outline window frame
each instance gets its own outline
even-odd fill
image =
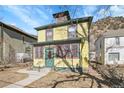
[[[35,52],[35,59],[43,59],[44,50],[43,46],[38,46],[34,47],[35,49],[34,48]]]
[[[46,41],[52,41],[53,39],[53,28],[49,29],[46,29],[45,33],[46,31],[45,35],[46,33]],[[48,36],[48,32],[51,32],[52,34],[51,39],[47,39],[50,38]]]
[[[57,45],[56,48],[56,58],[60,58],[59,51],[60,51],[58,47],[61,47],[61,45]]]
[[[64,49],[63,49],[64,51],[65,54],[66,52],[66,58],[71,58],[70,52],[71,50],[71,46],[70,48],[71,44],[65,44],[63,45]],[[65,47],[67,49],[68,46],[68,50],[67,50],[65,50]],[[68,55],[67,52],[67,51],[68,51]]]
[[[58,45],[62,48],[63,54],[64,56],[65,54],[66,53],[67,55],[65,56],[65,57],[69,59],[74,58],[74,59],[77,58],[75,59],[80,58],[80,44],[78,43],[73,43],[71,44],[66,44]],[[56,49],[56,57],[58,58],[62,58],[62,54],[59,55],[58,52],[59,54],[60,50],[59,51],[57,46]],[[68,54],[67,54],[65,48],[67,47],[68,45],[69,49],[68,52],[69,50]],[[77,48],[74,48],[78,50],[72,50],[74,45],[77,45]],[[78,52],[77,53],[76,55],[78,56],[73,56],[74,51],[77,51],[74,53]]]
[[[77,54],[76,55],[78,56],[75,56],[73,55],[73,58],[80,58],[80,44],[78,43],[75,43],[71,44],[70,48],[71,46],[71,52],[72,54],[76,53],[77,52]],[[76,44],[77,48],[74,49],[76,49],[74,53],[74,50],[72,50]]]
[[[115,43],[116,45],[120,45],[120,38],[119,37],[115,37]]]
[[[69,25],[68,28],[68,39],[76,38],[77,37],[77,24],[71,24],[73,25]],[[69,28],[73,26],[75,26],[76,28],[74,32],[69,32]],[[75,33],[75,37],[70,36],[70,33]]]
[[[113,53],[108,53],[108,61],[112,61],[114,60],[110,60],[110,54],[118,54],[117,62],[118,61],[120,60],[120,53],[118,52],[111,52]]]

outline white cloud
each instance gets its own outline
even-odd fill
[[[118,16],[124,16],[124,6],[118,6],[114,5],[116,6],[110,6],[110,8],[108,8],[108,9],[103,7],[99,9],[99,10],[94,13],[96,14],[93,14],[94,18],[94,21],[97,21],[99,19],[104,18],[108,16],[115,16],[113,17]],[[107,9],[107,10],[106,11],[106,9]]]
[[[109,11],[105,11],[107,10],[103,8],[101,9],[100,10],[96,12],[94,19],[95,20],[97,20],[105,17],[110,16],[110,12]]]
[[[11,12],[13,13],[24,22],[29,25],[35,27],[33,26],[37,26],[41,24],[35,20],[31,18],[31,11],[29,11],[22,7],[18,6],[19,7],[15,6],[7,6],[7,7],[10,11]]]
[[[56,11],[53,11],[56,9],[52,9],[55,7],[49,6],[5,6],[5,9],[10,12],[17,16],[20,19],[25,23],[31,27],[37,27],[37,26],[46,24],[51,22],[52,20],[52,13]],[[94,16],[94,19],[95,21],[99,19],[107,16],[111,14],[111,16],[124,16],[124,6],[110,6],[109,12],[108,10],[106,13],[106,9],[104,7],[100,6],[94,6],[88,5],[90,6],[83,5],[85,6],[80,6],[77,11],[75,15],[77,16],[75,17],[90,16]],[[71,8],[69,5],[68,7],[71,9]]]
[[[111,6],[110,9],[111,15],[114,16],[124,16],[124,6],[120,6],[114,5],[116,6]]]
[[[84,16],[92,16],[97,9],[97,6],[86,6],[82,7],[85,9],[83,9],[84,13]]]

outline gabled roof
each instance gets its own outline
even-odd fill
[[[109,30],[98,37],[95,41],[95,43],[101,38],[105,38],[118,37],[124,37],[124,29],[120,29],[116,30]]]
[[[16,33],[20,33],[34,39],[37,39],[37,36],[27,33],[19,28],[15,26],[9,24],[3,23],[5,22],[0,22],[0,26],[2,26],[12,30],[18,32]]]
[[[71,24],[72,23],[76,24],[76,23],[89,22],[89,24],[91,24],[93,17],[91,16],[87,17],[79,18],[69,20],[64,22],[59,23],[55,23],[42,26],[37,27],[35,28],[37,31],[45,29],[57,27]]]

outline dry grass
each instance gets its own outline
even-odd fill
[[[50,72],[49,74],[42,78],[41,78],[38,80],[32,83],[25,87],[34,88],[83,88],[98,87],[109,87],[104,83],[102,81],[102,77],[101,79],[100,75],[96,74],[96,76],[90,74],[86,74],[80,75],[76,73],[68,72]]]
[[[16,82],[26,78],[27,76],[28,78],[28,75],[23,73],[17,73],[16,71],[24,67],[14,67],[12,68],[7,68],[3,70],[5,71],[0,71],[0,87],[3,87]]]

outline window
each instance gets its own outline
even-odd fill
[[[56,48],[56,57],[63,57],[63,52],[62,45],[57,45]]]
[[[109,59],[109,61],[115,61],[119,60],[119,53],[109,53],[109,57],[108,55]]]
[[[70,57],[70,45],[68,44],[64,44],[62,45],[58,45],[56,51],[56,57]]]
[[[76,58],[79,57],[79,52],[80,54],[79,48],[79,44],[71,44],[71,51],[72,57],[75,57],[73,58],[77,57]]]
[[[47,29],[46,32],[46,41],[50,41],[53,40],[53,30],[51,29]]]
[[[63,45],[64,51],[64,55],[65,53],[66,57],[70,57],[70,44],[67,44]]]
[[[68,31],[68,37],[71,38],[76,38],[76,35],[77,25],[73,24],[74,25],[69,26]]]
[[[119,37],[116,37],[115,40],[116,45],[120,45],[120,42]]]
[[[35,58],[43,58],[43,47],[39,46],[40,47],[35,47]]]
[[[70,44],[58,45],[56,51],[56,57],[60,57],[73,58],[78,58],[79,56],[80,51],[79,50],[79,44],[75,43],[77,44]]]

